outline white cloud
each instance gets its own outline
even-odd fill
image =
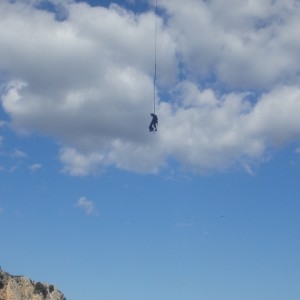
[[[41,164],[35,163],[37,164],[33,164],[29,166],[29,169],[34,172],[40,170],[43,166]]]
[[[213,71],[217,79],[235,88],[271,88],[272,84],[289,81],[295,84],[299,84],[299,44],[295,42],[300,33],[299,26],[299,18],[300,12],[299,1],[295,0],[281,1],[261,0],[245,1],[234,0],[226,1],[219,0],[213,1],[204,1],[190,0],[184,1],[176,0],[172,1],[160,0],[161,4],[170,15],[168,22],[168,29],[172,36],[178,43],[178,50],[187,69],[192,70],[192,75],[202,79],[209,73]]]
[[[7,123],[5,121],[1,121],[0,119],[0,129],[4,127],[4,125],[5,127]],[[4,137],[1,135],[0,136],[0,147],[3,146]]]
[[[95,206],[94,202],[93,202],[89,200],[85,197],[82,197],[77,201],[76,206],[84,211],[86,215],[91,216],[89,215],[97,214],[97,210]]]
[[[99,165],[103,160],[104,159],[102,154],[100,153],[88,153],[86,154],[78,152],[76,149],[72,148],[63,148],[60,153],[60,158],[61,160],[64,164],[63,172],[68,173],[75,176],[83,176],[93,172],[97,170]]]
[[[9,167],[8,171],[11,173],[13,173],[17,171],[19,167],[19,165],[13,165]]]
[[[18,149],[14,149],[14,150],[10,155],[11,157],[16,158],[26,158],[27,156],[27,154],[22,151]]]
[[[299,2],[295,0],[279,1],[230,1],[160,0],[159,4],[167,16],[164,21],[158,16],[158,96],[157,111],[159,119],[159,132],[153,135],[148,132],[153,99],[154,29],[155,19],[152,12],[136,15],[115,5],[108,7],[91,7],[83,3],[64,3],[69,18],[62,22],[57,21],[51,13],[37,9],[22,0],[12,3],[5,1],[0,2],[0,16],[2,24],[0,28],[0,70],[6,73],[10,79],[5,85],[1,98],[4,110],[10,115],[13,129],[22,132],[35,132],[52,137],[61,144],[60,156],[64,172],[77,176],[81,176],[96,172],[108,166],[139,172],[157,172],[168,165],[168,161],[175,159],[182,166],[192,171],[224,170],[237,165],[252,173],[252,164],[266,160],[270,148],[280,146],[300,137],[300,90],[299,86],[300,52],[298,40],[300,24],[300,13]]]

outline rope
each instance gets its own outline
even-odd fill
[[[155,47],[154,68],[154,90],[153,88],[154,96],[153,110],[155,115],[156,107],[156,86],[157,68],[157,0],[156,0],[155,7],[155,45],[154,49]]]

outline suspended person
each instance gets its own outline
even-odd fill
[[[150,132],[157,131],[158,122],[158,118],[156,114],[152,113],[151,114],[152,120],[149,126],[149,128]]]

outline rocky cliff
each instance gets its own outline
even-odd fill
[[[49,284],[39,282],[35,282],[23,276],[14,276],[7,273],[0,269],[0,300],[65,300],[64,295],[52,285],[47,285]]]

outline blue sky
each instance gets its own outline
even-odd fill
[[[300,128],[299,47],[300,9],[298,1],[240,1],[158,0],[157,55],[158,72],[156,106],[159,119],[158,134],[149,134],[148,129],[153,103],[154,39],[155,18],[152,2],[141,1],[5,1],[0,2],[0,223],[1,233],[0,266],[11,274],[23,274],[34,280],[55,284],[69,300],[183,300],[254,300],[299,300],[300,255],[299,224]]]

